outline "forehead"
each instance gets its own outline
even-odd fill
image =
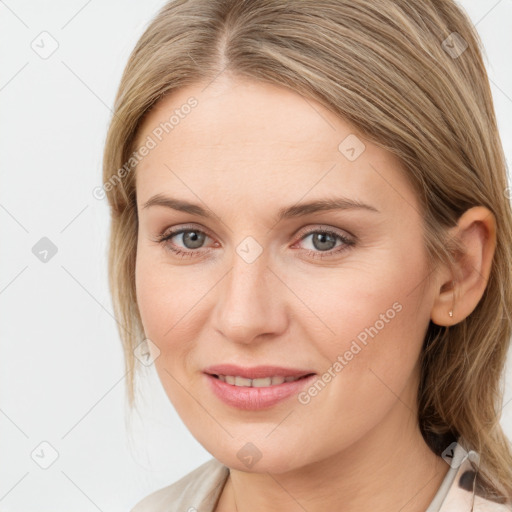
[[[351,125],[310,98],[306,98],[287,88],[265,83],[224,77],[209,84],[205,83],[184,87],[164,97],[148,114],[137,134],[137,146],[152,138],[156,145],[138,164],[136,172],[137,195],[146,200],[150,195],[180,188],[189,196],[194,190],[198,195],[220,191],[264,197],[270,192],[283,195],[292,201],[299,201],[304,194],[332,192],[333,188],[356,199],[373,198],[377,205],[391,199],[407,198],[414,202],[411,191],[401,171],[401,164],[395,156],[363,139]]]
[[[326,144],[326,135],[332,135],[340,129],[332,123],[334,116],[314,101],[304,97],[286,88],[265,83],[225,77],[216,79],[212,84],[198,84],[179,89],[160,100],[147,117],[140,131],[148,133],[161,122],[168,121],[175,111],[176,115],[168,138],[178,139],[188,147],[200,144],[201,147],[210,146],[229,145],[231,149],[235,149],[236,143],[251,144],[265,142],[294,145],[303,142]],[[179,138],[180,133],[184,134],[188,128],[194,131],[194,138],[187,137]],[[186,106],[191,97],[195,99],[197,105],[192,108]],[[279,142],[273,137],[279,133]],[[183,114],[179,110],[188,112]]]

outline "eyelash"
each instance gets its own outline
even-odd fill
[[[303,234],[299,241],[303,240],[309,235],[318,233],[330,235],[342,241],[344,245],[328,251],[318,251],[307,249],[305,251],[307,256],[318,259],[322,259],[335,256],[355,245],[355,241],[330,229],[312,229]],[[183,228],[183,227],[169,232],[165,232],[157,237],[154,241],[164,246],[166,250],[170,251],[181,258],[188,257],[192,257],[199,250],[183,250],[178,248],[174,248],[168,241],[176,235],[188,232],[194,232],[203,234],[209,237],[209,236],[205,231],[189,227],[190,228]]]

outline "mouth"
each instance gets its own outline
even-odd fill
[[[231,385],[241,387],[256,387],[260,388],[274,386],[284,384],[282,383],[294,382],[315,375],[312,373],[300,376],[286,376],[278,375],[270,377],[251,379],[236,375],[209,374],[214,378]]]
[[[248,386],[247,380],[256,381],[260,379],[276,378],[276,384],[280,384],[279,379],[284,378],[283,382],[293,380],[313,374],[313,370],[286,367],[271,365],[261,365],[253,367],[245,367],[232,364],[220,364],[207,367],[203,371],[207,374],[217,377],[224,378],[228,377],[230,380],[234,378],[238,380],[240,384],[233,382],[228,382],[231,384]],[[246,378],[246,381],[241,380]]]
[[[311,371],[273,366],[245,367],[240,367],[233,365],[219,365],[214,367],[210,367],[203,371],[209,388],[217,398],[229,406],[245,410],[252,410],[267,409],[298,393],[305,387],[313,382],[317,374]]]

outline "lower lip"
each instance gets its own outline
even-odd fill
[[[240,409],[249,410],[256,410],[268,408],[291,396],[299,393],[305,386],[309,385],[316,375],[311,375],[292,382],[285,382],[281,384],[264,387],[259,387],[237,386],[226,383],[211,375],[205,374],[211,388],[216,395],[218,397],[227,404]]]

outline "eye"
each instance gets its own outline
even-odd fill
[[[201,248],[207,238],[211,238],[203,231],[198,229],[182,227],[181,228],[168,231],[157,237],[156,242],[160,243],[168,250],[182,257],[190,257],[197,253],[197,249]],[[175,242],[171,242],[174,238],[182,244],[183,248]]]
[[[166,231],[157,237],[154,241],[163,245],[167,251],[168,250],[181,257],[193,257],[202,251],[196,250],[202,248],[209,236],[205,231],[191,227],[181,227],[176,229]],[[305,248],[306,255],[315,258],[322,258],[335,256],[344,251],[355,244],[355,240],[335,231],[331,229],[320,229],[318,228],[307,232],[300,238],[299,242],[307,239],[311,237],[311,245],[312,249]],[[342,242],[337,245],[338,241]]]
[[[330,229],[317,229],[308,231],[301,237],[300,241],[306,240],[307,238],[311,237],[310,241],[313,249],[306,249],[306,254],[314,258],[323,258],[337,255],[355,244],[354,240],[342,234]],[[338,240],[342,242],[338,245],[336,245]]]

